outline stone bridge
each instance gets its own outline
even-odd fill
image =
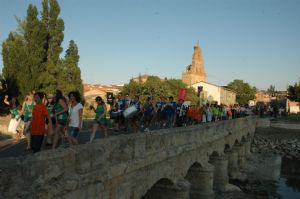
[[[0,168],[0,198],[39,198],[43,199],[58,198],[73,199],[77,198],[88,199],[161,199],[214,198],[214,191],[226,191],[230,186],[228,179],[234,172],[243,167],[245,158],[250,152],[250,144],[255,132],[256,122],[256,117],[246,117],[227,121],[177,128],[158,130],[150,134],[137,134],[123,135],[96,140],[93,144],[86,144],[64,149],[50,150],[24,157],[0,159],[1,163]]]

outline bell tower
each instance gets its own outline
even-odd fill
[[[185,72],[183,72],[182,77],[182,81],[186,84],[190,86],[201,81],[206,82],[207,82],[206,74],[204,68],[204,62],[202,54],[202,51],[198,43],[195,47],[194,45],[194,53],[192,59],[192,64],[188,65]]]

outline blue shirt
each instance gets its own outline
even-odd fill
[[[125,108],[125,104],[124,100],[120,99],[120,101],[119,99],[117,103],[118,107],[118,111],[123,111]]]
[[[166,109],[166,114],[171,115],[175,114],[176,106],[177,106],[176,102],[169,102],[166,104],[165,111]]]

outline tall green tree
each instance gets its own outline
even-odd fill
[[[267,89],[267,93],[271,96],[275,96],[276,92],[275,87],[274,85],[269,85],[271,86]]]
[[[27,11],[26,23],[24,37],[26,45],[25,46],[25,53],[26,59],[24,59],[24,66],[20,68],[19,75],[20,89],[24,97],[28,91],[40,89],[42,88],[42,82],[41,75],[44,71],[44,63],[45,51],[44,46],[46,42],[47,32],[45,25],[38,19],[38,11],[36,7],[30,4]]]
[[[83,86],[81,78],[81,71],[78,65],[79,59],[80,58],[77,45],[76,44],[72,39],[69,43],[69,46],[66,52],[64,60],[62,60],[62,79],[60,80],[62,89],[65,93],[76,90],[80,92],[83,96]]]
[[[57,0],[44,0],[43,3],[42,21],[47,30],[46,42],[44,46],[46,53],[45,62],[45,71],[41,76],[43,86],[42,86],[47,93],[52,92],[57,89],[60,83],[58,77],[62,75],[61,72],[60,54],[63,50],[61,46],[64,38],[64,21],[59,17],[60,11],[60,7]]]
[[[249,100],[253,100],[255,97],[255,92],[253,88],[247,83],[242,80],[239,80],[237,79],[232,82],[230,82],[227,86],[231,89],[236,92],[236,95],[237,101],[240,105],[244,105],[248,104]]]
[[[5,80],[5,83],[9,89],[7,89],[7,94],[10,96],[18,96],[19,94],[20,81],[19,80],[19,70],[23,67],[25,55],[25,51],[24,48],[25,44],[22,38],[15,33],[14,32],[10,32],[7,39],[2,43],[2,52],[3,64],[4,66],[2,70],[3,79]]]
[[[4,81],[7,88],[5,92],[10,96],[19,96],[20,101],[26,95],[28,91],[37,90],[41,90],[50,93],[61,87],[64,92],[77,89],[82,93],[83,87],[80,75],[80,70],[78,66],[79,57],[78,48],[74,41],[70,42],[69,48],[64,59],[59,58],[63,50],[61,45],[64,38],[64,21],[59,17],[60,13],[60,8],[57,0],[42,0],[41,18],[36,7],[30,4],[27,10],[27,14],[25,19],[16,18],[18,25],[17,30],[9,34],[7,39],[2,44],[2,54],[4,67],[2,72]]]

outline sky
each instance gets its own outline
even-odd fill
[[[143,74],[156,75],[162,78],[180,78],[187,65],[192,63],[193,46],[199,42],[203,54],[205,70],[207,74],[208,82],[220,85],[226,85],[235,79],[241,79],[260,89],[267,89],[271,84],[275,86],[276,90],[285,90],[288,85],[300,81],[300,0],[145,0],[59,0],[61,11],[60,17],[64,20],[65,26],[63,47],[65,51],[71,38],[77,43],[79,49],[82,78],[85,83],[116,84],[126,83],[133,77]],[[28,5],[32,2],[41,12],[41,0],[0,0],[0,43],[6,39],[10,31],[15,31],[17,27],[15,16],[25,18]],[[0,71],[3,67],[2,58],[0,54]]]

